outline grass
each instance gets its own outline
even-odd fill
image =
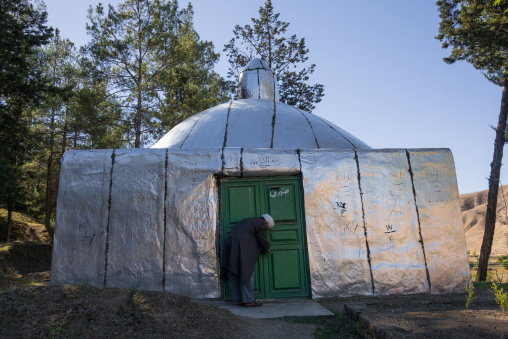
[[[12,217],[12,221],[13,223],[11,233],[11,240],[16,241],[21,241],[28,240],[46,243],[49,243],[51,240],[44,225],[36,219],[23,213],[13,212]],[[0,241],[5,241],[7,233],[7,210],[3,208],[0,208]]]
[[[473,282],[474,288],[478,288],[489,289],[492,287],[492,281],[478,282],[474,281],[476,282]],[[508,283],[499,283],[501,284],[497,284],[500,288],[504,288],[503,289],[508,291]]]
[[[497,282],[492,282],[490,291],[494,294],[496,302],[502,309],[503,311],[503,315],[508,309],[508,293],[504,290],[506,290],[506,286],[500,286],[502,285],[495,283]]]
[[[504,256],[499,256],[497,259],[500,264],[505,268],[508,269],[508,255],[502,255]]]
[[[43,224],[39,223],[36,219],[22,213],[14,212],[12,214],[13,224],[10,242],[0,242],[0,290],[4,290],[16,287],[38,285],[41,276],[36,277],[28,274],[35,272],[42,272],[50,270],[51,250],[51,240]],[[7,209],[0,208],[0,240],[5,240],[6,236]]]
[[[465,306],[466,310],[468,310],[470,305],[475,298],[476,298],[474,295],[474,286],[475,285],[466,287],[467,296],[466,297],[466,302]]]
[[[315,316],[293,317],[285,317],[281,319],[287,322],[296,323],[312,324],[316,326],[316,329],[314,333],[315,338],[325,339],[326,338],[358,338],[357,330],[348,324],[346,320],[343,312],[337,312],[333,311],[334,315],[332,316]]]

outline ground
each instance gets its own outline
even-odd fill
[[[88,286],[48,286],[28,286],[8,289],[0,292],[0,337],[89,337],[128,337],[141,336],[145,337],[226,338],[271,338],[276,337],[297,338],[357,338],[356,331],[366,324],[354,319],[349,327],[344,320],[344,305],[360,308],[372,326],[386,337],[405,338],[433,338],[440,337],[469,338],[499,338],[508,337],[508,314],[504,315],[495,301],[492,293],[486,288],[475,288],[475,298],[469,310],[465,309],[465,294],[426,295],[318,299],[320,304],[334,312],[335,316],[303,317],[289,317],[277,319],[254,319],[235,316],[225,309],[219,308],[207,302],[165,292],[153,292],[114,288],[99,288]],[[37,274],[31,278],[47,279],[47,274]]]
[[[475,296],[467,311],[465,306],[466,302],[466,293],[460,293],[437,295],[426,294],[405,296],[391,296],[368,298],[354,298],[345,302],[347,308],[359,311],[364,315],[363,319],[375,328],[374,332],[384,334],[388,337],[401,338],[508,338],[508,312],[504,315],[491,291],[483,283],[483,288],[476,287],[474,291]],[[334,300],[319,301],[324,306],[330,309],[340,306]],[[366,327],[365,321],[359,321],[355,318],[354,322],[357,328]]]
[[[97,288],[89,286],[49,286],[51,246],[44,238],[43,226],[27,219],[17,223],[14,232],[17,242],[0,244],[0,338],[21,337],[132,337],[137,336],[163,338],[358,338],[357,329],[364,333],[370,331],[379,337],[410,338],[508,338],[508,313],[504,315],[487,285],[475,288],[475,298],[467,311],[465,293],[456,294],[337,298],[316,300],[322,305],[333,312],[335,316],[289,317],[277,319],[257,319],[238,317],[209,303],[169,293],[112,288]],[[351,311],[353,317],[350,325],[346,324],[345,307]],[[504,265],[498,264],[497,272],[504,269]],[[3,216],[0,208],[0,223]]]

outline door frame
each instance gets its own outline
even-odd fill
[[[218,216],[217,237],[218,251],[217,256],[219,264],[222,254],[222,250],[224,234],[223,215],[223,195],[222,184],[225,182],[246,182],[250,181],[265,182],[285,180],[289,179],[293,180],[297,180],[297,185],[299,192],[299,200],[296,205],[300,207],[298,212],[301,221],[302,241],[302,252],[303,256],[302,260],[306,290],[306,296],[277,296],[276,299],[311,299],[312,297],[311,281],[310,276],[310,266],[308,248],[306,223],[305,214],[304,193],[302,175],[297,175],[262,176],[237,177],[235,176],[217,176],[218,200]],[[226,284],[219,279],[220,288],[222,296],[222,299],[227,300],[226,289]]]

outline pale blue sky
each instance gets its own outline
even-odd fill
[[[305,38],[310,51],[309,60],[318,65],[310,83],[322,83],[325,87],[325,96],[313,113],[325,118],[351,133],[374,148],[450,148],[454,156],[460,193],[468,193],[487,189],[493,150],[494,132],[488,125],[497,126],[502,89],[490,83],[481,73],[464,61],[449,66],[441,60],[450,52],[441,48],[441,43],[434,38],[438,33],[439,18],[435,1],[390,0],[386,1],[346,1],[316,0],[312,2],[300,0],[273,0],[275,12],[281,13],[280,20],[290,22],[289,33]],[[202,39],[212,41],[221,55],[221,61],[214,69],[225,78],[229,66],[222,47],[231,39],[234,26],[249,24],[251,17],[258,17],[258,8],[264,4],[265,0],[193,0],[195,27]],[[63,37],[68,38],[78,46],[86,44],[88,40],[85,28],[88,6],[98,4],[98,0],[46,0],[50,26],[59,28]],[[508,183],[508,167],[502,167],[501,184]],[[115,5],[123,1],[102,1]],[[186,6],[189,1],[180,1],[180,7]]]

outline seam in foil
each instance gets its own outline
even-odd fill
[[[431,292],[432,291],[431,286],[431,281],[429,272],[427,262],[424,243],[423,240],[421,229],[421,225],[419,211],[417,203],[415,186],[414,185],[414,177],[411,165],[410,155],[407,149],[405,150],[408,163],[408,170],[410,175],[412,187],[414,201],[416,212],[417,219],[418,223],[419,236],[420,238],[419,242],[421,243],[424,260],[427,280],[429,292]]]
[[[166,283],[165,279],[166,275],[166,241],[167,219],[167,198],[168,182],[167,177],[168,179],[168,157],[169,159],[168,149],[166,149],[165,160],[165,174],[164,183],[165,181],[164,188],[164,203],[163,214],[164,212],[163,221],[163,251],[162,255],[163,259],[163,266],[162,291],[164,291]]]
[[[371,261],[370,254],[370,250],[368,242],[368,238],[367,236],[368,234],[365,222],[365,214],[363,198],[363,194],[361,184],[361,177],[359,161],[357,152],[354,149],[355,155],[355,159],[357,167],[357,175],[359,188],[360,196],[362,211],[362,217],[364,232],[365,240],[366,244],[367,258],[369,266],[370,275],[371,279],[372,290],[372,294],[375,294],[375,288],[373,274]]]
[[[103,284],[105,288],[107,284],[107,278],[108,256],[109,246],[110,214],[112,198],[112,191],[113,175],[115,160],[115,154],[116,150],[113,150],[111,157],[112,161],[112,164],[110,172],[109,194],[108,199],[108,207],[107,222],[106,229],[105,252],[105,256],[104,275]]]

